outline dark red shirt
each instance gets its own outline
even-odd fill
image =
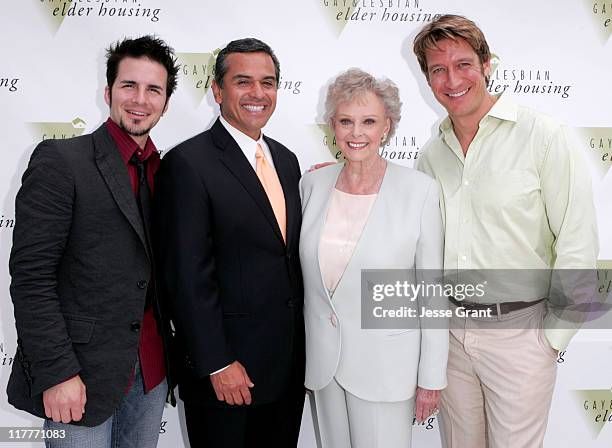
[[[163,381],[166,375],[164,360],[163,347],[161,336],[158,330],[152,307],[149,305],[144,311],[143,321],[141,326],[139,348],[140,365],[145,385],[145,394]],[[125,164],[130,178],[131,185],[135,195],[138,191],[138,182],[137,167],[129,162],[135,152],[140,161],[147,160],[147,179],[152,195],[154,186],[153,178],[160,164],[160,157],[151,139],[148,138],[144,148],[140,148],[138,144],[122,129],[109,118],[106,122],[107,129],[118,147],[121,157]]]

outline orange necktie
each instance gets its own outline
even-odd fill
[[[272,207],[284,240],[286,241],[286,211],[284,194],[278,177],[276,172],[268,162],[265,157],[261,145],[257,143],[256,158],[256,173],[267,195]]]

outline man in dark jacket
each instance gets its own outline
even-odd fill
[[[148,134],[168,107],[168,100],[176,86],[177,70],[173,50],[157,38],[146,36],[136,39],[124,39],[107,51],[107,84],[104,97],[110,108],[110,118],[92,134],[64,140],[44,140],[34,151],[16,199],[16,223],[10,260],[11,288],[18,337],[17,353],[7,390],[10,403],[18,408],[45,419],[45,429],[58,429],[65,438],[46,441],[52,447],[82,447],[123,446],[154,447],[157,443],[160,422],[167,393],[165,331],[155,288],[150,216],[152,179],[160,158]]]
[[[220,106],[220,116],[210,128],[172,149],[164,158],[156,182],[160,233],[159,248],[165,294],[172,306],[177,335],[183,352],[183,374],[179,381],[179,393],[185,404],[186,425],[192,448],[296,447],[304,400],[304,359],[303,286],[298,252],[301,223],[301,208],[298,187],[300,169],[296,156],[281,143],[263,134],[262,130],[275,109],[279,74],[279,63],[271,48],[257,39],[248,38],[230,42],[218,55],[212,88],[215,100]]]

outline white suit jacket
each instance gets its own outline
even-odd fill
[[[361,269],[443,269],[443,232],[437,183],[428,176],[415,170],[388,163],[383,181],[363,231],[347,267],[331,300],[323,283],[318,257],[320,238],[332,192],[343,164],[332,165],[306,174],[301,178],[300,191],[302,201],[303,217],[300,241],[300,255],[305,291],[304,313],[306,334],[306,387],[313,390],[321,390],[335,378],[344,389],[360,398],[370,401],[389,402],[406,400],[414,396],[417,385],[429,389],[443,389],[446,385],[446,368],[448,352],[448,329],[421,329],[403,330],[361,329]]]

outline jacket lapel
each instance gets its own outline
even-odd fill
[[[217,118],[211,129],[211,134],[217,145],[221,150],[220,160],[237,180],[242,184],[248,193],[256,203],[267,220],[278,238],[284,243],[281,232],[272,208],[264,189],[251,165],[238,145]]]
[[[147,248],[145,233],[138,209],[135,197],[130,184],[126,166],[121,158],[118,148],[103,124],[102,126],[93,133],[95,161],[104,180],[120,210],[134,229],[142,243],[144,248]]]

